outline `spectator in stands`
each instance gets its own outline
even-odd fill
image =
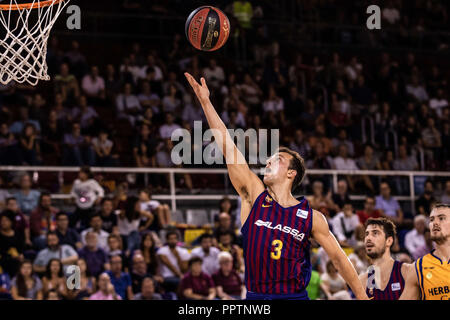
[[[218,263],[220,267],[218,271],[212,275],[216,290],[217,293],[217,297],[223,300],[238,300],[245,299],[246,289],[239,275],[233,268],[233,258],[229,252],[220,252],[218,256]]]
[[[31,124],[34,126],[36,133],[37,134],[41,132],[41,127],[39,121],[34,119],[30,119],[29,117],[29,113],[28,108],[24,107],[19,108],[20,115],[20,119],[11,124],[9,131],[15,135],[19,135],[24,132],[24,129],[26,125]]]
[[[115,165],[114,159],[112,155],[113,142],[108,139],[108,132],[104,129],[100,129],[98,136],[92,139],[92,145],[96,155],[96,165],[103,167],[111,167]]]
[[[441,197],[441,201],[440,202],[444,204],[450,204],[450,180],[447,180],[445,183],[445,188],[444,193]]]
[[[214,90],[218,89],[225,80],[225,74],[223,68],[220,66],[218,66],[216,59],[213,58],[209,60],[209,64],[208,67],[205,67],[202,72],[203,76],[208,84],[208,86],[212,88]]]
[[[350,203],[350,199],[348,191],[348,185],[346,180],[344,179],[339,179],[337,185],[337,193],[333,193],[332,198],[332,200],[335,205],[334,210],[333,208],[334,214],[343,210],[343,207],[345,203]]]
[[[35,166],[40,164],[42,160],[40,150],[40,142],[38,139],[35,127],[32,123],[28,123],[24,125],[19,141],[20,141],[20,148],[21,154],[22,164],[27,165]]]
[[[74,75],[70,73],[68,64],[64,63],[60,67],[60,73],[55,76],[53,81],[54,85],[55,94],[61,94],[62,98],[62,101],[69,105],[73,104],[78,99],[80,92],[78,82]]]
[[[419,126],[414,115],[409,115],[406,120],[406,122],[403,127],[399,133],[400,138],[405,137],[406,139],[406,143],[410,146],[414,146],[418,144],[419,143],[420,135]]]
[[[213,232],[214,242],[213,240],[214,245],[217,245],[219,238],[220,235],[225,232],[230,232],[234,235],[232,241],[235,242],[234,226],[232,216],[228,213],[226,211],[222,212],[218,215],[217,223],[217,225],[214,229]]]
[[[118,225],[119,233],[122,238],[124,246],[128,252],[132,252],[133,250],[138,248],[140,243],[139,226],[142,218],[146,218],[148,222],[153,220],[153,216],[150,212],[141,210],[140,205],[139,199],[136,197],[128,197],[125,206],[124,210],[120,210],[120,213],[118,217]]]
[[[336,207],[333,201],[331,195],[331,189],[325,196],[324,191],[324,185],[322,181],[318,180],[313,182],[312,187],[313,195],[306,197],[311,207],[312,208],[321,212],[326,215],[329,215],[331,210]]]
[[[84,93],[91,99],[96,102],[98,102],[105,99],[105,82],[103,78],[99,75],[99,71],[98,66],[91,66],[91,72],[83,77],[82,82],[82,88]]]
[[[131,125],[134,126],[139,114],[142,110],[139,100],[136,95],[132,94],[132,86],[130,83],[126,83],[123,89],[123,93],[119,94],[116,99],[116,106],[118,114],[118,118],[123,118],[128,119]]]
[[[88,228],[82,231],[81,236],[81,241],[83,245],[86,245],[86,237],[87,233],[92,232],[96,233],[97,235],[97,245],[100,249],[105,250],[107,250],[108,245],[107,244],[107,238],[108,240],[109,233],[103,230],[102,229],[102,219],[100,215],[101,214],[93,214],[90,218],[90,228]]]
[[[177,113],[178,115],[181,111],[181,102],[180,95],[175,85],[171,85],[169,88],[169,92],[163,97],[162,102],[162,111],[165,112]]]
[[[11,300],[13,299],[11,295],[11,279],[9,275],[1,270],[1,267],[0,270],[0,300]]]
[[[360,157],[357,161],[357,165],[360,170],[381,170],[382,168],[379,160],[374,154],[374,150],[372,146],[368,144],[364,148],[364,155]],[[371,192],[375,192],[376,177],[372,176],[363,176],[363,180],[366,186]]]
[[[117,216],[115,212],[114,211],[114,207],[113,200],[109,198],[103,198],[101,202],[101,208],[99,212],[100,216],[102,220],[102,224],[101,229],[102,229],[109,233],[112,233],[114,228],[117,227]]]
[[[393,170],[394,156],[393,151],[391,150],[386,150],[381,160],[381,164],[382,170],[387,170],[385,171]]]
[[[333,264],[331,260],[326,263],[326,272],[321,275],[321,279],[324,285],[331,294],[330,300],[351,300],[351,296],[347,290],[347,287],[345,281],[337,271]]]
[[[54,232],[49,232],[47,235],[47,248],[43,249],[39,251],[34,261],[33,268],[35,272],[40,273],[44,273],[46,269],[48,262],[52,259],[59,259],[62,263],[64,267],[64,272],[68,265],[72,265],[77,261],[78,257],[77,253],[71,246],[62,244],[61,246],[59,243],[58,235]]]
[[[184,248],[177,246],[178,239],[178,235],[177,231],[173,230],[169,230],[166,234],[166,238],[167,244],[159,249],[157,252],[157,255],[161,262],[161,276],[163,277],[164,281],[163,285],[166,290],[169,291],[175,292],[180,282],[183,275],[188,269],[188,262],[190,255],[188,251]]]
[[[76,249],[81,249],[82,245],[79,233],[74,229],[69,227],[69,215],[63,212],[58,212],[56,215],[56,227],[55,232],[59,239],[59,244],[66,244]]]
[[[347,147],[345,144],[339,146],[339,149],[338,156],[333,159],[335,169],[340,170],[358,170],[356,163],[353,159],[349,158]],[[347,181],[351,190],[354,190],[354,178],[349,175],[345,177]]]
[[[23,259],[24,245],[24,241],[22,237],[14,231],[13,227],[15,214],[11,211],[7,210],[2,212],[0,216],[0,269],[3,269],[4,271],[12,276],[18,271],[19,265]]]
[[[20,210],[16,198],[12,197],[6,198],[6,206],[5,210],[8,210],[14,213],[14,221],[13,228],[16,233],[25,240],[25,245],[30,246],[32,245],[30,233],[30,228],[28,220]]]
[[[98,237],[96,232],[90,231],[86,235],[86,243],[78,252],[79,256],[85,260],[87,265],[87,269],[90,274],[96,277],[105,270],[109,269],[108,261],[107,256],[104,250],[98,246]]]
[[[427,154],[428,158],[432,160],[439,159],[440,149],[442,146],[441,134],[436,127],[434,118],[430,117],[427,120],[427,127],[423,128],[421,133],[423,145],[427,149]]]
[[[72,216],[72,225],[76,225],[79,220],[81,222],[80,227],[83,228],[87,226],[90,216],[95,211],[95,206],[99,204],[104,196],[104,189],[99,185],[97,181],[92,178],[92,174],[90,168],[85,166],[86,167],[81,167],[78,175],[78,179],[74,181],[71,192],[71,196],[75,199],[76,209]]]
[[[429,180],[427,180],[424,185],[424,193],[417,199],[415,203],[416,209],[416,214],[427,216],[430,214],[433,204],[437,202],[437,201],[433,194],[434,194],[434,190],[433,183]]]
[[[211,277],[206,274],[202,271],[202,259],[199,257],[193,256],[195,257],[190,258],[188,263],[189,269],[188,273],[184,276],[181,282],[180,287],[180,291],[185,299],[194,300],[214,300],[216,296],[216,291],[214,283]]]
[[[60,260],[56,259],[51,259],[47,265],[46,271],[42,279],[43,296],[47,296],[50,290],[55,290],[60,296],[65,297],[67,296],[67,289],[66,280],[64,276],[62,264]]]
[[[90,165],[94,165],[95,159],[95,153],[91,145],[89,136],[81,134],[81,127],[79,123],[75,122],[72,125],[72,132],[64,134],[63,146],[64,144],[63,161],[63,165],[72,165],[81,166],[85,164]]]
[[[93,294],[96,287],[96,278],[90,275],[88,271],[86,262],[83,258],[79,258],[76,264],[80,269],[80,277],[79,281],[80,285],[79,289],[67,290],[68,299],[73,300],[78,300],[87,299]]]
[[[244,268],[243,258],[243,254],[242,250],[238,245],[234,244],[235,234],[231,231],[224,231],[219,233],[218,240],[218,248],[222,251],[228,252],[232,255],[233,259],[233,267],[237,272],[242,273]]]
[[[143,280],[148,277],[152,278],[151,277],[151,273],[150,275],[147,271],[147,267],[143,256],[140,252],[136,251],[135,252],[132,257],[131,275],[132,287],[133,294],[136,294],[140,292]]]
[[[158,142],[155,138],[150,126],[146,124],[143,124],[140,129],[139,135],[135,139],[133,145],[133,154],[135,162],[138,167],[156,167],[156,160],[155,158]]]
[[[42,287],[42,283],[38,276],[33,274],[32,264],[29,260],[25,260],[21,263],[19,271],[16,276],[12,279],[11,284],[11,294],[14,300],[43,300]]]
[[[113,233],[108,236],[108,246],[105,252],[107,255],[109,260],[112,256],[116,255],[120,255],[123,259],[123,262],[126,256],[123,250],[122,240],[119,234],[117,234]]]
[[[43,125],[41,137],[42,139],[41,143],[42,149],[42,154],[54,154],[57,160],[54,161],[57,161],[60,159],[61,153],[60,143],[63,139],[64,134],[64,130],[63,121],[57,119],[57,113],[55,110],[51,110],[48,115],[48,117]]]
[[[128,272],[122,271],[122,258],[119,256],[113,256],[110,260],[111,269],[106,272],[109,276],[117,294],[124,300],[132,300],[133,298],[132,285],[131,278]]]
[[[162,296],[158,293],[155,293],[155,285],[154,280],[150,277],[146,277],[141,281],[141,285],[140,292],[136,294],[135,293],[134,300],[162,300]]]
[[[160,262],[157,257],[157,247],[154,239],[152,233],[147,232],[142,235],[142,238],[140,247],[140,251],[144,259],[145,264],[148,272],[155,280],[161,283],[165,280],[160,276]]]
[[[28,173],[24,173],[20,179],[20,190],[14,194],[15,199],[16,199],[20,209],[22,213],[29,216],[34,209],[38,206],[38,201],[40,196],[40,192],[36,190],[31,189],[32,185],[31,177]]]
[[[150,220],[150,223],[148,229],[158,232],[162,229],[166,228],[171,222],[171,214],[169,206],[166,204],[162,204],[158,201],[151,199],[151,193],[149,189],[141,189],[139,193],[140,208],[142,211],[146,211],[152,213],[154,219]]]
[[[179,125],[174,122],[174,117],[172,113],[168,112],[165,117],[165,123],[161,125],[160,129],[159,130],[160,137],[163,139],[171,139],[172,135],[174,131],[181,128]]]
[[[0,164],[11,165],[19,163],[20,159],[19,148],[18,142],[13,133],[9,129],[7,123],[1,123],[0,126]]]
[[[196,256],[201,258],[203,262],[202,263],[202,271],[207,275],[211,276],[219,269],[218,258],[220,250],[213,246],[212,238],[213,240],[212,234],[204,233],[200,238],[200,247],[194,248],[191,253],[192,256]]]
[[[119,78],[116,73],[116,70],[114,66],[115,65],[109,64],[106,66],[105,87],[105,94],[108,101],[111,102],[115,101],[114,97],[116,96],[117,92],[119,92],[122,86],[121,80]]]
[[[142,107],[151,109],[154,114],[158,114],[161,112],[160,105],[161,104],[161,100],[158,94],[152,91],[151,84],[147,81],[143,81],[142,84],[141,92],[138,96],[138,99]]]
[[[6,200],[11,196],[9,192],[5,187],[7,187],[4,181],[4,177],[0,175],[0,210],[2,210],[4,209],[6,204]]]
[[[334,236],[335,235],[341,246],[346,247],[351,247],[355,246],[357,239],[358,228],[362,228],[358,216],[354,212],[352,204],[349,202],[344,203],[343,210],[335,215],[336,216],[331,219],[331,223]]]
[[[407,147],[406,145],[401,145],[398,147],[399,157],[393,161],[393,170],[406,171],[413,171],[418,170],[419,166],[417,161],[415,157],[408,154]],[[406,194],[409,189],[409,182],[407,177],[396,177],[395,179],[398,191],[401,194]]]
[[[324,145],[322,142],[318,141],[319,142],[316,142],[314,148],[312,145],[313,151],[314,149],[313,156],[311,159],[307,160],[307,167],[313,169],[331,169],[334,165],[333,160],[325,151]]]
[[[43,295],[45,301],[46,300],[62,300],[62,297],[60,293],[55,289],[49,289],[47,293]]]
[[[78,99],[78,104],[76,107],[72,108],[72,112],[71,116],[73,121],[80,123],[81,128],[84,134],[91,136],[93,131],[98,121],[99,116],[95,109],[88,105],[88,101],[86,95],[81,95]]]
[[[398,225],[402,224],[403,220],[403,212],[397,200],[391,196],[391,188],[387,182],[382,182],[380,185],[380,195],[376,197],[376,203],[375,208],[381,212],[384,215],[389,218]]]
[[[360,274],[366,272],[368,267],[369,267],[369,262],[366,254],[364,242],[363,241],[359,241],[354,248],[354,252],[350,253],[348,257],[353,264],[358,274]],[[363,227],[362,230],[362,237],[360,238],[364,239],[364,233],[365,231]]]
[[[419,83],[419,79],[417,75],[413,75],[410,82],[406,86],[406,92],[414,98],[419,102],[421,102],[429,100],[429,97],[427,92],[424,86]]]
[[[414,260],[418,259],[423,253],[423,249],[426,245],[425,237],[424,235],[426,230],[427,218],[423,215],[420,214],[415,216],[414,221],[414,229],[408,232],[405,236],[405,246],[408,251]]]
[[[74,70],[74,74],[77,78],[81,78],[86,72],[87,74],[88,68],[86,58],[80,50],[80,45],[78,41],[75,40],[71,42],[71,47],[69,51],[65,54],[65,58],[68,60],[70,67]]]
[[[295,134],[295,136],[289,147],[293,150],[299,153],[302,157],[307,158],[309,157],[311,150],[311,148],[308,142],[307,142],[303,132],[301,129],[296,129]]]
[[[98,286],[99,290],[95,293],[90,296],[88,300],[122,300],[122,297],[118,294],[116,293],[114,285],[111,284],[111,280],[110,276],[106,273],[104,272],[99,276],[98,281]]]
[[[391,25],[394,25],[400,22],[400,15],[399,11],[394,5],[392,0],[390,0],[386,3],[386,7],[382,10],[382,14],[383,20],[387,22]]]
[[[406,145],[400,145],[398,150],[399,154],[399,157],[395,160],[394,161],[393,166],[394,170],[405,171],[414,171],[418,170],[419,166],[414,156],[410,156],[408,153]]]
[[[362,210],[357,211],[356,213],[359,217],[360,223],[364,225],[368,218],[378,218],[384,216],[384,214],[377,209],[375,209],[376,201],[374,196],[370,195],[366,197],[364,204],[364,209]]]
[[[355,152],[354,149],[354,145],[352,141],[348,139],[348,135],[346,129],[343,128],[338,131],[337,137],[335,137],[331,140],[332,144],[333,153],[336,154],[338,153],[339,146],[343,144],[347,146],[347,150],[349,157],[353,157]]]
[[[44,192],[40,194],[38,207],[31,212],[30,219],[30,229],[31,235],[34,239],[34,245],[39,249],[45,248],[46,235],[48,231],[55,231],[56,227],[56,215],[59,211],[56,207],[52,206],[50,193]]]

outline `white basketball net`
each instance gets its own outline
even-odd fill
[[[46,61],[47,51],[47,44],[51,29],[61,12],[70,0],[52,0],[48,1],[38,0],[28,0],[29,6],[25,7],[16,0],[8,0],[6,1],[0,1],[0,4],[10,3],[0,9],[0,29],[2,37],[0,37],[0,82],[5,85],[12,81],[20,83],[26,82],[32,85],[36,85],[39,80],[49,80],[50,78],[47,73],[48,69]]]

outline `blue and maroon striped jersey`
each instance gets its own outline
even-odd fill
[[[308,285],[311,274],[310,251],[310,243],[309,239],[312,227],[312,211],[305,197],[299,199],[300,203],[294,206],[285,208],[272,199],[266,189],[258,197],[254,203],[249,215],[242,228],[244,258],[245,262],[245,283],[248,291],[265,294],[289,294],[302,292]]]
[[[394,264],[391,273],[390,278],[384,290],[376,289],[370,289],[366,288],[366,293],[369,299],[376,300],[398,300],[403,292],[405,286],[405,282],[401,272],[401,269],[403,262],[394,261]],[[372,275],[368,274],[368,278]]]

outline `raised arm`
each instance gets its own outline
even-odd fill
[[[358,276],[357,272],[345,253],[342,249],[334,236],[329,229],[328,224],[323,214],[313,209],[313,219],[312,236],[325,250],[333,264],[352,290],[358,300],[368,300],[368,298]]]
[[[184,73],[187,79],[194,91],[202,107],[209,125],[212,130],[216,142],[219,148],[224,155],[228,170],[230,179],[234,187],[242,199],[241,222],[244,223],[249,213],[254,201],[260,193],[264,191],[264,185],[257,175],[251,171],[242,154],[236,146],[225,125],[214,108],[209,98],[209,91],[204,78],[200,78],[201,85],[188,73]]]

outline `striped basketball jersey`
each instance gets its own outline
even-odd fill
[[[418,259],[415,263],[415,267],[418,279],[420,298],[423,300],[450,300],[450,261],[443,261],[438,257],[433,254],[434,250],[428,254]]]
[[[292,294],[304,291],[309,282],[311,274],[310,251],[310,243],[309,239],[312,227],[312,210],[304,197],[299,199],[300,203],[294,206],[284,208],[271,198],[266,189],[258,197],[254,203],[247,219],[242,228],[244,258],[245,262],[245,283],[248,291],[264,294]]]
[[[394,264],[392,268],[389,280],[384,290],[378,289],[372,289],[366,288],[366,293],[369,299],[374,300],[398,300],[403,292],[405,286],[405,282],[401,272],[401,269],[403,262],[394,261]],[[371,279],[371,274],[368,274],[368,278]]]

